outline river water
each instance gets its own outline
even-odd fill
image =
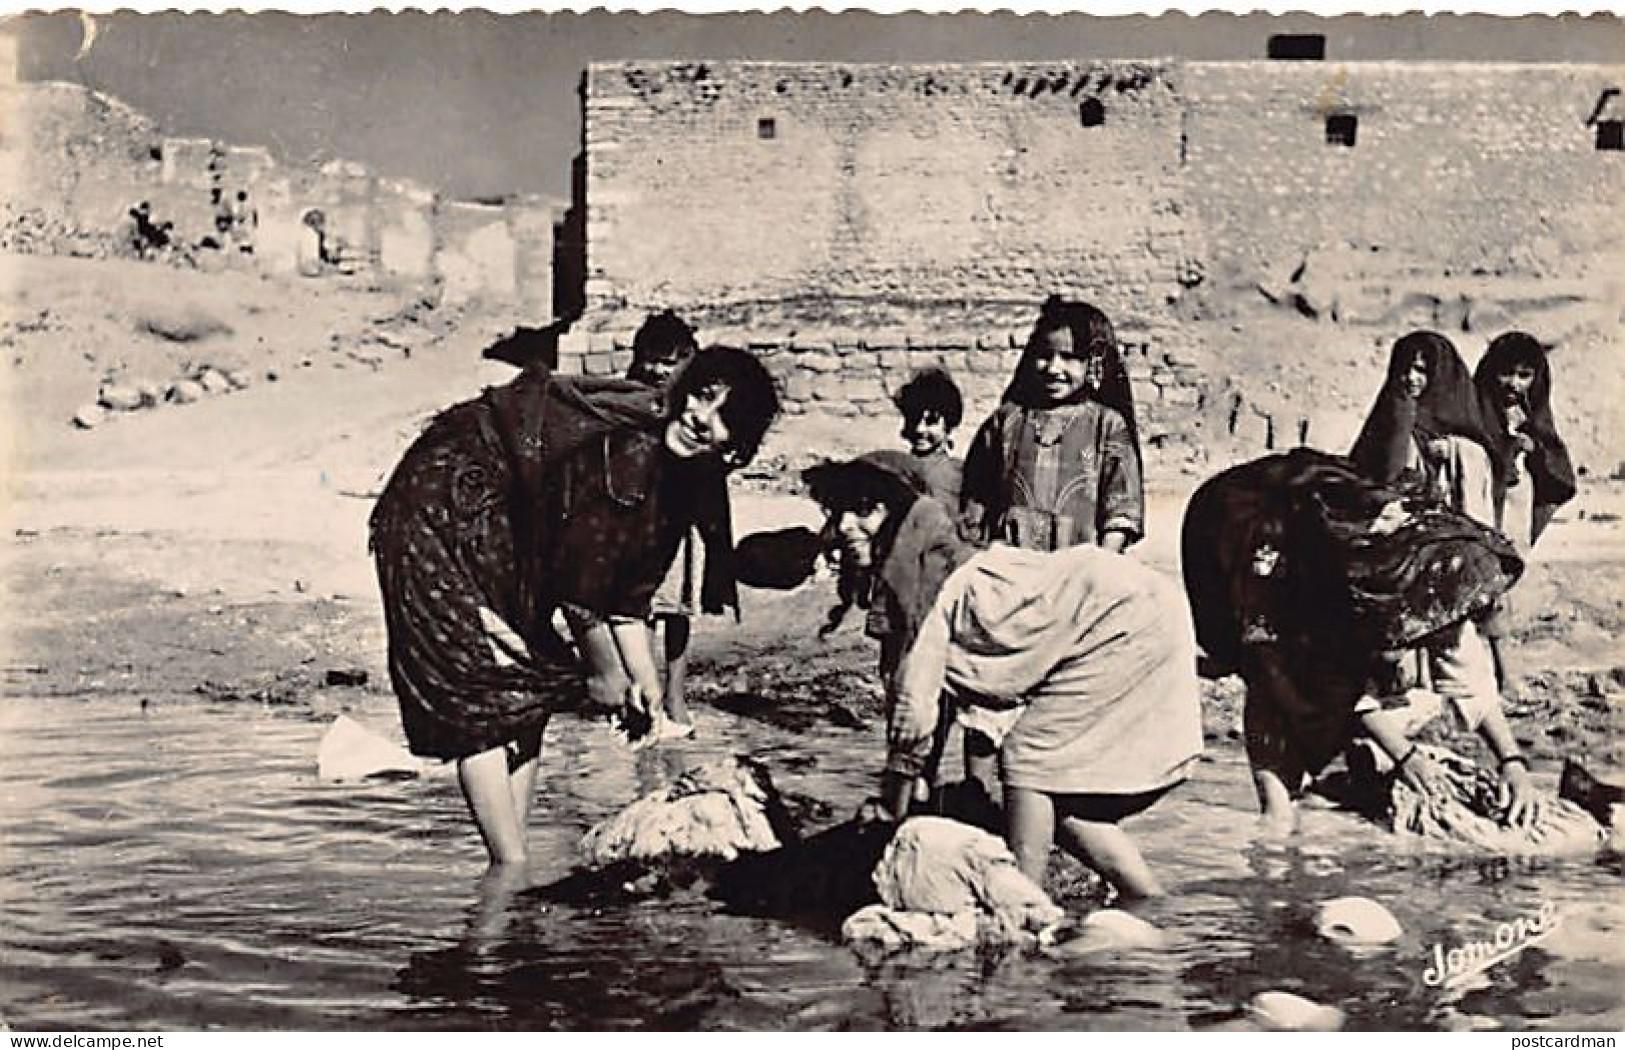
[[[772,920],[734,916],[696,895],[593,911],[543,903],[483,874],[483,856],[451,775],[337,786],[317,781],[314,754],[329,720],[303,709],[189,699],[6,699],[0,718],[0,1019],[26,1029],[821,1029],[970,1028],[982,1029],[1247,1028],[1244,1005],[1257,991],[1288,990],[1344,1009],[1350,1028],[1619,1028],[1625,1025],[1625,906],[1620,858],[1529,862],[1416,853],[1344,814],[1315,810],[1291,845],[1254,843],[1250,788],[1238,749],[1221,749],[1186,786],[1129,825],[1173,893],[1143,913],[1171,936],[1168,948],[1062,960],[1027,951],[870,959],[819,932]],[[751,753],[766,763],[780,787],[827,801],[836,815],[850,813],[868,791],[881,750],[880,729],[827,727],[800,734],[703,709],[698,740],[658,755],[634,756],[603,727],[560,718],[549,731],[532,830],[538,882],[568,873],[582,832],[685,763],[727,753]],[[1492,936],[1497,923],[1537,913],[1549,901],[1563,913],[1557,933],[1487,971],[1475,985],[1447,994],[1421,980],[1434,948]],[[1316,902],[1353,893],[1383,901],[1407,931],[1398,943],[1359,955],[1318,939],[1311,920]],[[354,707],[357,719],[398,737],[392,701],[372,694]]]

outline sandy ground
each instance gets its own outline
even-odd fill
[[[381,612],[364,541],[371,494],[429,414],[513,373],[477,355],[508,322],[478,309],[427,309],[409,292],[263,280],[253,275],[185,273],[147,264],[18,259],[8,280],[0,380],[9,409],[1,436],[9,465],[0,494],[6,597],[0,682],[13,698],[118,694],[137,704],[184,694],[341,710],[352,690],[387,691]],[[1508,704],[1517,734],[1539,758],[1579,757],[1600,768],[1625,763],[1625,655],[1618,640],[1625,625],[1625,483],[1590,481],[1553,528],[1518,595],[1515,655],[1525,686]],[[854,624],[826,644],[813,638],[832,591],[817,583],[791,595],[747,592],[744,624],[702,620],[696,642],[695,693],[698,701],[737,711],[763,703],[756,682],[776,681],[777,710],[753,713],[808,726],[878,718],[872,652]],[[785,470],[819,451],[842,452],[895,443],[892,420],[786,420],[756,466],[736,485],[740,531],[815,520],[811,505],[791,493]],[[68,423],[106,376],[165,382],[208,364],[241,373],[249,386],[197,402],[123,413],[90,431]],[[1149,538],[1136,555],[1173,572],[1182,499],[1200,476],[1155,477]],[[1237,688],[1232,680],[1211,689],[1210,739],[1234,747]]]

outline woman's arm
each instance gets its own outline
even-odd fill
[[[1502,782],[1502,802],[1507,808],[1507,819],[1512,825],[1525,826],[1535,823],[1539,817],[1540,804],[1530,777],[1527,760],[1523,756],[1501,707],[1498,703],[1486,713],[1478,727],[1479,734],[1496,759]]]

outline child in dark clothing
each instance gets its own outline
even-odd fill
[[[893,399],[903,418],[902,436],[916,460],[915,465],[928,486],[928,494],[941,501],[951,513],[957,513],[960,497],[962,462],[951,454],[953,432],[963,420],[963,398],[947,370],[932,367],[916,371]]]

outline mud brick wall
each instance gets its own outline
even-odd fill
[[[1625,67],[1393,62],[1345,63],[1190,63],[1183,68],[1187,147],[1187,199],[1205,238],[1212,272],[1244,280],[1320,245],[1347,243],[1369,256],[1362,267],[1377,275],[1413,269],[1440,275],[1550,276],[1616,262],[1625,222],[1625,153],[1597,150],[1592,118],[1606,89],[1625,87]],[[1327,143],[1327,119],[1335,116],[1356,118],[1354,146]]]
[[[812,413],[839,416],[895,416],[892,396],[916,369],[933,366],[948,369],[966,397],[964,441],[994,407],[1014,371],[1028,334],[1027,328],[953,332],[936,329],[872,329],[860,334],[849,331],[807,332],[784,338],[766,337],[755,330],[700,328],[701,343],[749,350],[762,361],[777,381],[788,415]],[[1139,426],[1149,450],[1181,451],[1192,444],[1192,421],[1200,418],[1217,427],[1232,406],[1227,383],[1206,377],[1191,354],[1132,338],[1121,346],[1135,394]],[[631,361],[634,330],[567,335],[560,369],[569,374],[622,375]]]
[[[1094,300],[1129,331],[1162,327],[1187,265],[1180,169],[1181,106],[1173,66],[1138,62],[884,66],[787,63],[595,63],[585,79],[586,329],[615,327],[653,307],[673,307],[703,325],[739,326],[763,341],[784,341],[811,324],[854,340],[868,329],[1025,329],[1043,295],[1059,291]]]

